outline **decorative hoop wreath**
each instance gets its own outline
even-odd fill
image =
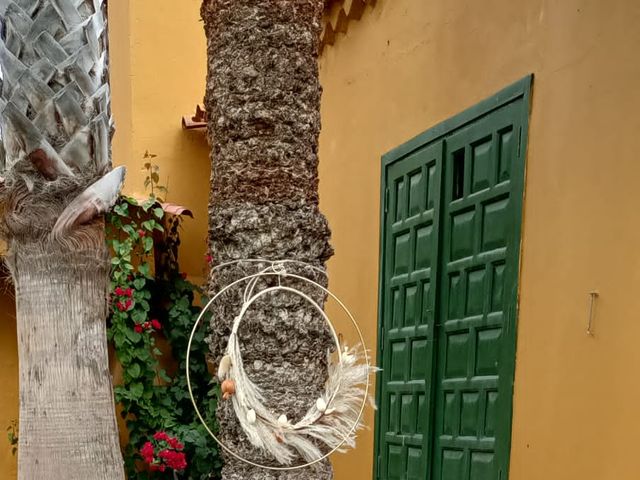
[[[336,452],[355,447],[355,434],[363,425],[362,418],[369,396],[369,376],[378,369],[371,366],[363,335],[353,315],[341,300],[324,286],[304,276],[287,272],[286,264],[303,266],[326,276],[325,270],[301,261],[285,260],[242,259],[228,262],[215,266],[213,271],[241,263],[265,263],[269,266],[253,274],[242,277],[225,286],[212,297],[202,310],[195,323],[188,342],[186,358],[186,376],[189,395],[198,418],[209,434],[225,451],[240,461],[258,468],[277,471],[302,469],[317,464]],[[299,296],[313,307],[328,325],[336,346],[337,362],[327,352],[329,365],[328,376],[324,392],[298,422],[292,424],[285,415],[276,416],[266,408],[262,392],[247,375],[243,366],[238,337],[238,329],[249,307],[259,298],[277,292],[286,292]],[[255,463],[239,455],[218,438],[208,426],[198,407],[193,394],[190,377],[190,355],[193,338],[207,311],[220,296],[230,289],[243,283],[247,284],[245,288],[242,307],[234,320],[226,351],[220,362],[218,373],[225,399],[231,399],[235,413],[242,428],[252,445],[271,454],[283,467]],[[343,349],[334,325],[322,308],[315,301],[302,291],[282,284],[282,280],[288,278],[298,280],[318,289],[335,300],[354,326],[358,334],[360,346]],[[259,280],[266,278],[278,278],[278,285],[254,292]],[[295,456],[294,449],[307,463],[301,465],[289,466]],[[323,444],[331,450],[323,454],[317,443]]]

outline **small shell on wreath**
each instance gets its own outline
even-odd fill
[[[275,434],[274,432],[275,439],[276,437],[277,442],[281,444],[284,443],[284,437],[282,433],[278,432],[276,432]]]
[[[285,427],[289,425],[289,421],[286,415],[284,414],[283,414],[278,418],[277,422],[280,427]]]
[[[227,379],[222,382],[221,388],[223,395],[223,399],[226,400],[230,398],[231,396],[235,394],[236,390],[236,386],[235,382],[231,379]]]
[[[327,405],[326,401],[322,398],[318,398],[316,402],[316,407],[320,413],[325,413],[327,409]]]
[[[246,417],[249,424],[255,424],[257,417],[255,410],[251,409],[247,412],[247,413]]]
[[[230,355],[224,355],[220,361],[218,368],[217,375],[220,381],[224,380],[228,374],[231,368],[232,363]]]

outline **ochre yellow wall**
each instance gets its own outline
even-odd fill
[[[348,31],[325,49],[321,63],[321,78],[324,88],[320,161],[321,207],[330,220],[336,254],[330,265],[331,287],[345,298],[365,325],[371,345],[375,345],[378,256],[380,155],[531,72],[535,74],[527,165],[511,471],[510,480],[634,480],[640,478],[640,432],[638,428],[640,393],[637,370],[640,365],[640,320],[640,229],[635,214],[640,198],[637,138],[640,127],[640,60],[640,3],[635,0],[488,0],[477,3],[463,0],[378,0],[373,10],[368,7],[360,21],[350,23]],[[363,435],[358,452],[335,459],[336,480],[372,478],[372,433]],[[594,338],[586,336],[589,290],[599,290]]]
[[[117,0],[109,4],[111,78],[113,106],[116,129],[113,146],[113,164],[128,166],[125,194],[144,193],[143,156],[146,150],[159,156],[152,161],[161,166],[161,183],[170,187],[166,201],[186,206],[194,213],[195,219],[186,219],[182,237],[181,266],[196,281],[201,281],[204,272],[206,244],[208,187],[210,171],[206,137],[203,131],[184,131],[181,127],[182,115],[193,114],[196,104],[203,102],[206,72],[205,38],[199,12],[200,0],[148,0]]]
[[[18,372],[17,339],[15,315],[15,308],[11,286],[4,281],[0,280],[0,479],[11,479],[16,478],[16,457],[11,454],[11,449],[7,436],[7,429],[11,422],[18,419]],[[5,271],[0,271],[0,274],[5,275]]]

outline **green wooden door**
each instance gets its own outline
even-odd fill
[[[515,359],[515,331],[525,144],[530,84],[530,76],[480,104],[390,152],[383,158],[379,356],[382,371],[378,379],[378,413],[376,419],[377,480],[503,480],[507,478],[511,428],[512,390]]]

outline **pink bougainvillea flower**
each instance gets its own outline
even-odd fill
[[[154,329],[159,330],[163,327],[162,326],[160,322],[156,319],[153,319],[151,322],[152,325]]]
[[[144,323],[143,326],[144,329],[149,329],[151,327],[151,323],[148,321]]]
[[[134,327],[134,331],[137,333],[142,333],[143,331],[142,325],[138,324],[137,323]]]
[[[210,264],[211,263],[213,262],[213,256],[209,254],[205,255],[205,261]]]
[[[140,229],[138,230],[138,234],[141,238],[144,237],[145,237],[146,233],[144,230]]]

